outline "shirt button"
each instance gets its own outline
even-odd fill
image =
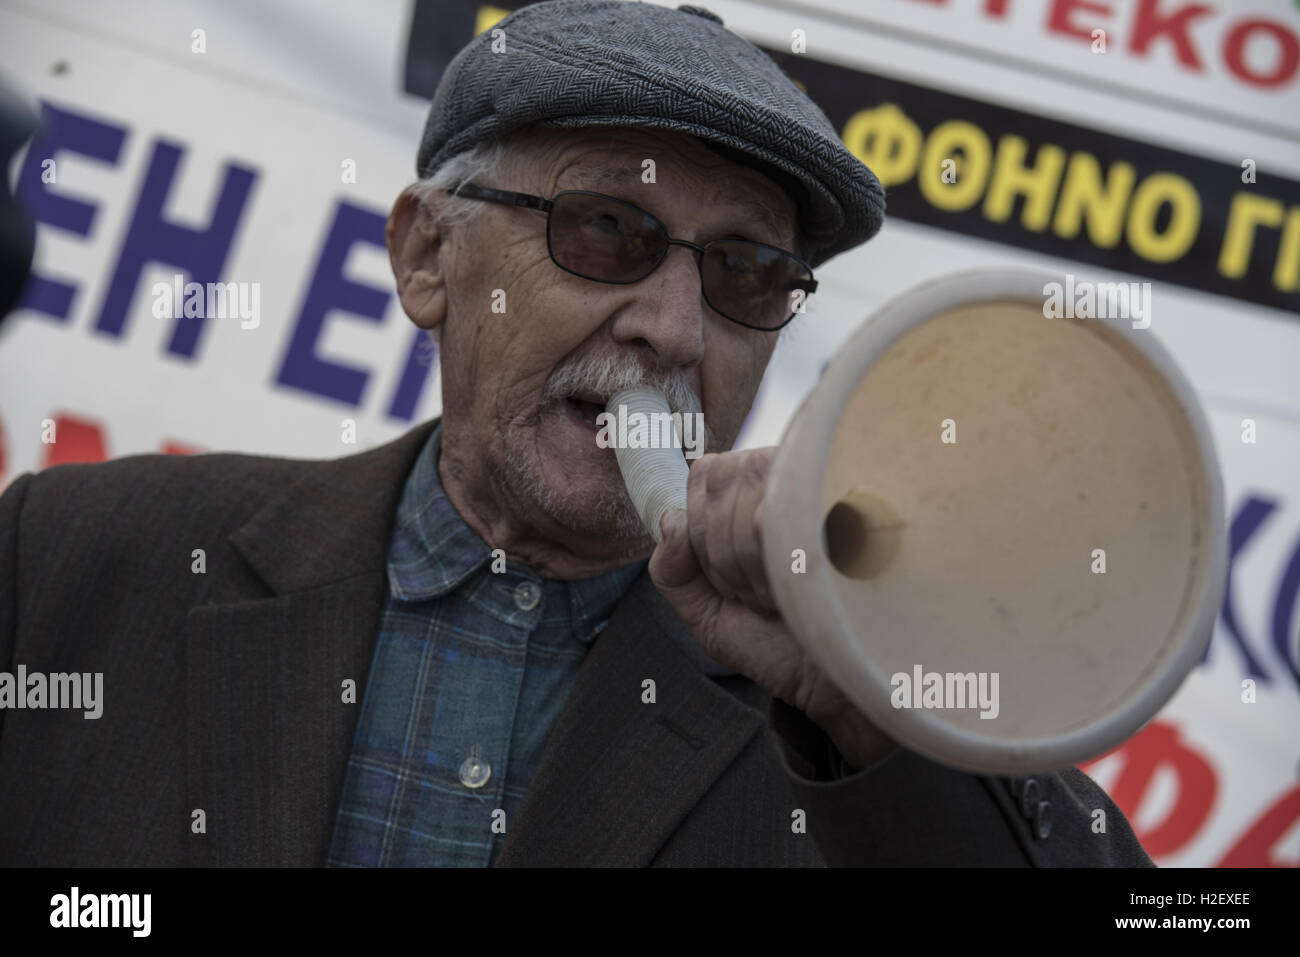
[[[465,759],[459,769],[459,779],[464,786],[471,789],[476,789],[486,784],[491,774],[491,765],[480,758],[476,747],[471,755]]]
[[[525,581],[517,585],[513,593],[515,603],[520,610],[529,611],[537,606],[541,598],[541,589],[535,582]]]

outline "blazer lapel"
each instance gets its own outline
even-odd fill
[[[544,752],[523,804],[496,861],[496,866],[648,865],[684,817],[736,757],[766,718],[718,686],[708,675],[729,673],[705,654],[643,573],[623,598],[586,659]],[[643,702],[643,681],[654,680],[655,703]]]
[[[359,455],[330,461],[284,464],[282,473],[270,472],[269,482],[288,475],[292,484],[230,535],[226,550],[213,551],[208,561],[212,581],[205,601],[190,610],[185,631],[187,768],[191,862],[204,865],[319,865],[325,862],[359,707],[343,701],[344,681],[352,680],[358,703],[364,689],[387,582],[386,560],[394,515],[404,482],[437,421],[423,424],[393,442]],[[202,809],[207,832],[194,834],[194,811]]]

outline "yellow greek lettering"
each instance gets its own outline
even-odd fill
[[[1228,278],[1238,279],[1246,274],[1253,249],[1256,228],[1261,225],[1274,229],[1282,224],[1285,208],[1280,201],[1251,192],[1239,191],[1234,196],[1230,205],[1227,224],[1217,266],[1219,273]]]
[[[870,168],[885,188],[908,181],[914,174],[922,139],[921,131],[896,104],[886,103],[873,109],[857,111],[846,122],[842,135],[843,142],[853,155]]]
[[[992,149],[987,136],[976,126],[966,121],[952,120],[935,127],[926,140],[917,174],[918,185],[923,196],[932,206],[947,211],[963,211],[974,205],[983,193],[990,172]],[[956,183],[944,183],[942,179],[942,161],[960,155]]]
[[[1280,290],[1286,292],[1293,291],[1300,287],[1300,207],[1290,207],[1280,242],[1273,275],[1274,285]]]
[[[1192,184],[1186,178],[1170,173],[1155,173],[1145,178],[1137,187],[1128,213],[1126,234],[1129,244],[1136,253],[1151,262],[1170,262],[1185,254],[1195,240],[1200,223],[1201,211],[1199,196]],[[1162,233],[1156,230],[1156,221],[1162,206],[1170,205],[1170,217]]]
[[[1052,231],[1061,238],[1070,239],[1078,235],[1086,217],[1088,239],[1098,248],[1112,248],[1119,242],[1124,223],[1124,213],[1136,179],[1135,167],[1121,160],[1112,164],[1103,184],[1099,161],[1090,154],[1076,151],[1071,157],[1061,188]]]
[[[993,171],[983,209],[985,217],[994,222],[1004,222],[1011,216],[1016,196],[1025,196],[1025,202],[1020,222],[1028,230],[1041,231],[1047,228],[1065,160],[1065,150],[1053,144],[1043,144],[1038,147],[1035,164],[1032,168],[1025,165],[1029,142],[1022,137],[1009,133],[1000,138],[994,161]]]

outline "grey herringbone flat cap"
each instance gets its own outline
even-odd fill
[[[774,169],[783,186],[793,177],[805,256],[813,267],[875,235],[883,222],[885,193],[875,175],[848,151],[825,114],[760,49],[725,28],[718,16],[693,5],[676,9],[628,0],[550,0],[521,8],[496,24],[504,31],[505,52],[493,53],[491,30],[471,41],[449,64],[434,97],[417,156],[417,173],[423,177],[456,153],[528,125],[574,128],[604,126],[656,128],[695,135],[769,173]]]

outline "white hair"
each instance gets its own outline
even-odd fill
[[[484,206],[484,202],[449,195],[445,192],[459,184],[490,177],[497,171],[505,154],[505,143],[499,139],[481,143],[470,149],[451,156],[429,174],[410,186],[411,190],[440,225],[450,226],[471,221],[479,214]]]
[[[447,191],[462,183],[481,180],[495,174],[505,154],[505,143],[500,140],[490,140],[449,157],[429,174],[410,185],[410,190],[442,230],[471,222],[480,214],[486,204],[481,201],[454,196]],[[430,336],[435,346],[440,346],[441,324],[430,330]]]

